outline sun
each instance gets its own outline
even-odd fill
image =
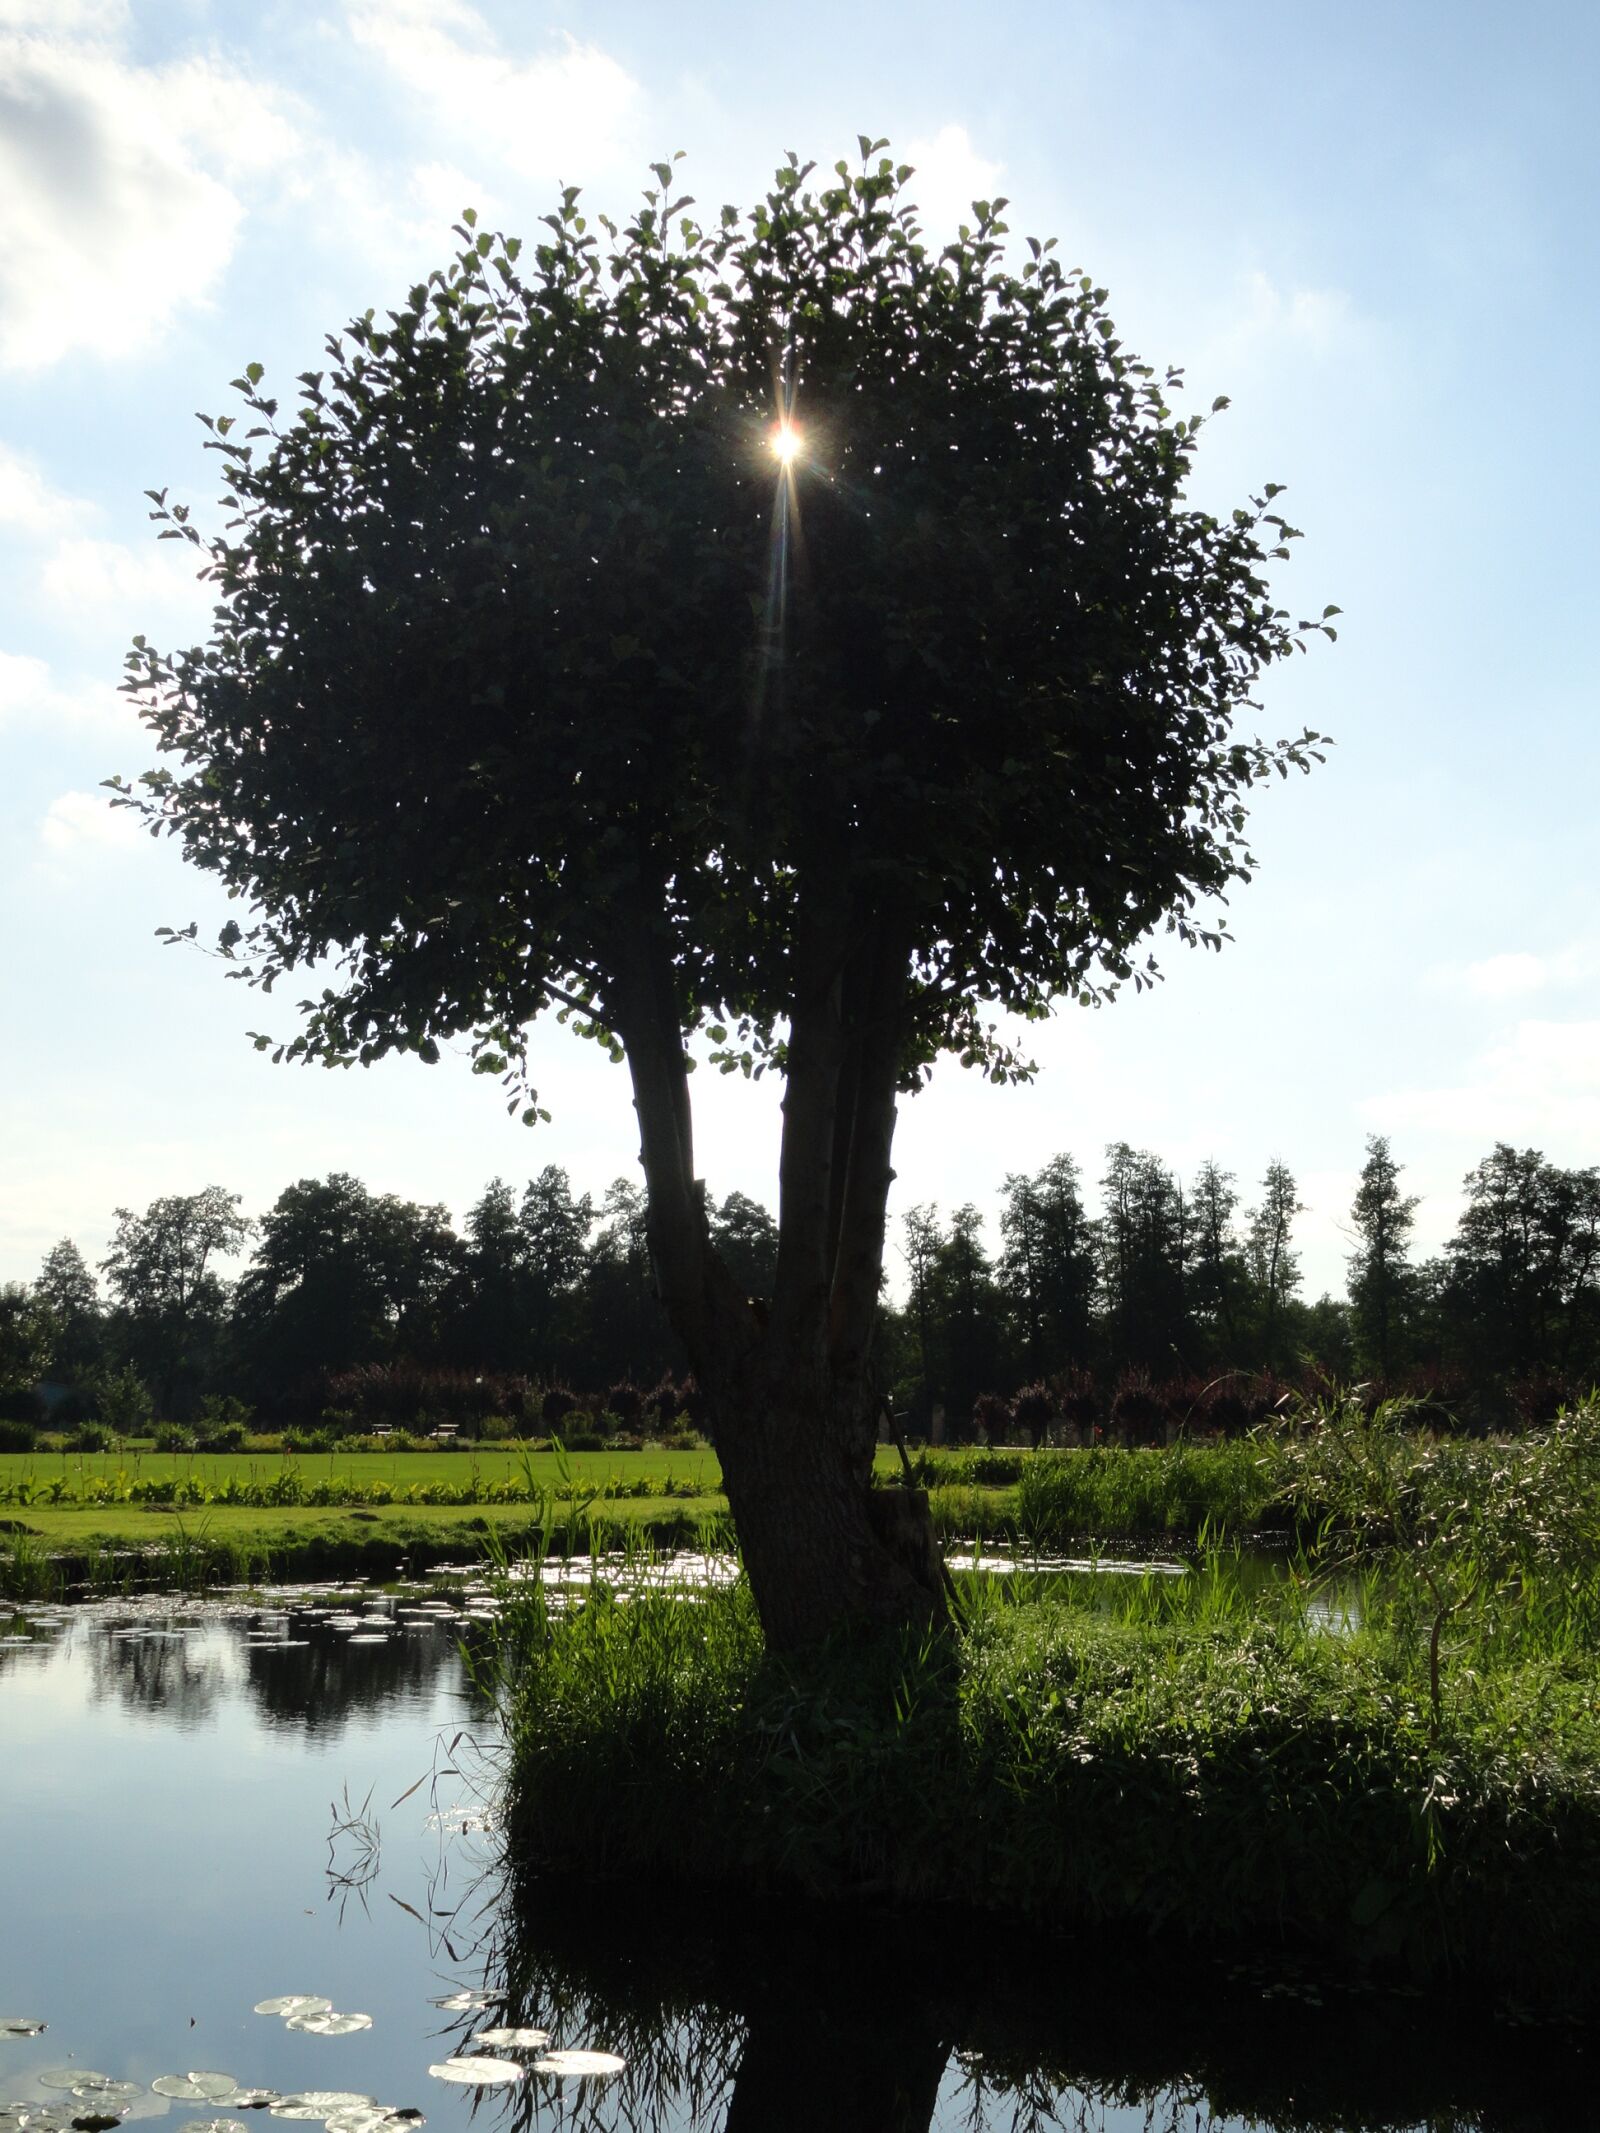
[[[793,465],[801,450],[802,441],[800,431],[791,423],[786,420],[780,422],[770,439],[770,446],[780,465],[786,469]]]

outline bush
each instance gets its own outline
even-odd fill
[[[244,1448],[248,1433],[244,1422],[222,1422],[213,1427],[206,1428],[199,1438],[199,1448],[206,1452],[237,1452]]]
[[[107,1374],[96,1387],[96,1405],[98,1420],[108,1431],[117,1436],[141,1436],[147,1433],[152,1421],[154,1408],[151,1394],[132,1366],[128,1365],[118,1372]]]
[[[0,1452],[23,1453],[32,1451],[36,1447],[38,1432],[33,1422],[18,1419],[0,1419]]]
[[[67,1447],[80,1452],[95,1453],[109,1452],[117,1448],[120,1440],[116,1432],[102,1422],[87,1422],[81,1426],[67,1442]]]
[[[992,1393],[979,1394],[974,1404],[972,1419],[974,1429],[986,1444],[1006,1444],[1009,1440],[1014,1416],[1010,1404],[1001,1397]]]
[[[172,1453],[193,1452],[196,1448],[196,1438],[194,1433],[183,1425],[167,1422],[156,1426],[153,1438],[154,1448],[158,1451]]]

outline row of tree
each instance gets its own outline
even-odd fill
[[[1292,1230],[1302,1209],[1292,1172],[1274,1160],[1247,1208],[1232,1174],[1207,1161],[1186,1186],[1157,1156],[1119,1142],[1108,1148],[1095,1212],[1070,1155],[1003,1182],[997,1254],[989,1251],[979,1210],[914,1206],[901,1220],[907,1301],[882,1320],[876,1365],[883,1388],[922,1423],[940,1406],[959,1435],[980,1396],[1074,1372],[1110,1377],[1131,1369],[1158,1381],[1240,1368],[1285,1373],[1310,1360],[1332,1376],[1399,1382],[1420,1370],[1488,1389],[1542,1374],[1572,1382],[1600,1377],[1600,1172],[1565,1169],[1502,1143],[1467,1175],[1459,1228],[1439,1257],[1414,1259],[1415,1207],[1385,1138],[1372,1137],[1351,1211],[1348,1298],[1306,1301]],[[50,1251],[36,1281],[0,1290],[0,1395],[13,1413],[37,1414],[41,1398],[88,1412],[113,1383],[142,1385],[163,1417],[189,1418],[208,1395],[235,1395],[268,1415],[315,1415],[340,1374],[397,1362],[604,1389],[620,1380],[649,1385],[682,1360],[656,1298],[641,1189],[619,1178],[598,1205],[551,1164],[521,1192],[495,1179],[456,1229],[446,1209],[373,1192],[348,1173],[294,1183],[256,1224],[220,1186],[119,1212],[100,1280],[70,1240]],[[749,1296],[770,1294],[778,1233],[768,1211],[738,1192],[710,1211],[716,1249]],[[244,1271],[230,1282],[222,1268],[248,1250]]]

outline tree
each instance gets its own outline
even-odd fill
[[[1000,1277],[1016,1327],[1018,1349],[1035,1379],[1070,1366],[1082,1367],[1089,1359],[1097,1278],[1092,1227],[1082,1203],[1077,1165],[1069,1155],[1056,1155],[1031,1177],[1007,1175],[1000,1224],[1003,1243]]]
[[[573,1196],[568,1172],[560,1166],[546,1165],[525,1190],[519,1214],[528,1287],[530,1355],[535,1370],[550,1376],[571,1365],[581,1340],[584,1303],[580,1293],[588,1272],[587,1242],[596,1217],[591,1195]],[[601,1382],[612,1369],[613,1359],[601,1356],[590,1374]]]
[[[239,1197],[213,1185],[194,1194],[165,1196],[151,1203],[142,1216],[120,1207],[109,1254],[101,1264],[120,1309],[120,1325],[127,1356],[154,1391],[164,1415],[177,1416],[192,1407],[204,1382],[224,1324],[228,1289],[213,1267],[214,1260],[240,1251],[252,1225],[238,1213]]]
[[[35,1289],[24,1283],[10,1282],[0,1285],[0,1419],[34,1420],[37,1413],[37,1386],[51,1366],[55,1325],[50,1311]]]
[[[1189,1300],[1194,1323],[1208,1347],[1210,1361],[1229,1365],[1240,1363],[1239,1329],[1250,1277],[1236,1231],[1235,1218],[1239,1202],[1234,1173],[1222,1171],[1210,1158],[1196,1172],[1190,1196],[1192,1255],[1189,1279]]]
[[[1101,1181],[1106,1203],[1098,1225],[1106,1330],[1112,1362],[1137,1364],[1168,1375],[1182,1359],[1189,1335],[1186,1290],[1190,1236],[1189,1213],[1177,1179],[1156,1156],[1119,1141],[1107,1147],[1108,1170]]]
[[[104,1323],[97,1281],[77,1245],[65,1238],[46,1253],[33,1293],[49,1313],[53,1324],[52,1368],[65,1377],[81,1380],[94,1372],[103,1355]]]
[[[255,364],[238,380],[252,430],[207,417],[225,469],[227,528],[214,538],[153,491],[163,533],[194,542],[219,601],[209,643],[169,656],[136,639],[128,685],[167,762],[118,792],[244,901],[217,946],[257,986],[314,963],[318,991],[274,1057],[362,1063],[468,1035],[481,1070],[506,1074],[523,1117],[540,1112],[525,1077],[528,1028],[550,1010],[627,1062],[637,1110],[655,1280],[699,1381],[758,1608],[772,1646],[798,1646],[851,1619],[896,1623],[939,1610],[928,1526],[899,1551],[905,1511],[870,1490],[875,1399],[870,1366],[897,1104],[948,1053],[1001,1083],[1032,1071],[996,1022],[1149,980],[1140,945],[1153,927],[1217,946],[1212,900],[1251,875],[1244,804],[1257,782],[1314,759],[1316,735],[1266,746],[1236,727],[1263,672],[1318,630],[1277,607],[1264,574],[1295,534],[1263,495],[1220,519],[1184,499],[1202,419],[1173,412],[1179,377],[1139,363],[1117,336],[1101,290],[1036,243],[1017,274],[1002,265],[1003,201],[975,203],[969,232],[944,249],[923,242],[900,169],[864,140],[862,163],[815,186],[793,157],[752,211],[697,224],[664,163],[638,214],[602,244],[569,187],[531,251],[463,221],[461,255],[385,316],[355,319],[283,419]],[[777,1268],[766,1308],[754,1308],[714,1251],[693,1145],[690,1043],[730,1070],[784,1076]]]
[[[732,1277],[748,1296],[764,1300],[770,1297],[777,1263],[778,1228],[767,1208],[735,1190],[716,1210],[707,1202],[711,1243]]]
[[[1247,1258],[1260,1317],[1260,1337],[1263,1360],[1273,1367],[1281,1366],[1285,1359],[1284,1308],[1300,1286],[1302,1278],[1298,1258],[1291,1246],[1293,1219],[1303,1211],[1293,1175],[1281,1160],[1270,1161],[1263,1179],[1261,1204],[1248,1215]]]
[[[1398,1180],[1402,1166],[1393,1161],[1387,1137],[1372,1135],[1367,1140],[1367,1155],[1352,1208],[1352,1217],[1360,1242],[1350,1259],[1349,1290],[1352,1326],[1360,1366],[1387,1378],[1401,1353],[1414,1278],[1409,1263],[1409,1241],[1419,1200],[1401,1195]]]
[[[1466,1203],[1454,1238],[1447,1247],[1455,1314],[1463,1323],[1463,1344],[1481,1369],[1509,1375],[1549,1366],[1564,1368],[1594,1360],[1592,1342],[1600,1304],[1600,1171],[1566,1171],[1546,1162],[1541,1152],[1500,1143],[1464,1180]]]
[[[462,1258],[446,1209],[375,1194],[351,1173],[332,1173],[324,1180],[304,1179],[287,1188],[261,1222],[258,1246],[235,1294],[235,1328],[258,1392],[270,1399],[315,1392],[317,1381],[335,1372],[404,1355],[426,1360],[436,1346],[441,1305]]]

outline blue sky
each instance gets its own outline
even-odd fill
[[[1049,235],[1109,287],[1122,333],[1147,360],[1185,364],[1195,406],[1232,396],[1201,448],[1197,494],[1227,504],[1272,478],[1305,536],[1281,585],[1297,614],[1342,607],[1341,640],[1271,677],[1260,724],[1269,736],[1311,724],[1338,738],[1327,769],[1263,797],[1254,828],[1262,874],[1230,912],[1236,942],[1219,958],[1171,951],[1163,987],[1093,1015],[1070,1009],[1037,1037],[1038,1082],[996,1093],[948,1066],[902,1116],[896,1204],[992,1202],[1002,1176],[1069,1150],[1093,1180],[1111,1138],[1154,1148],[1187,1176],[1208,1154],[1236,1173],[1247,1201],[1274,1156],[1300,1178],[1307,1287],[1341,1286],[1349,1205],[1368,1133],[1389,1134],[1431,1249],[1452,1230],[1462,1174],[1501,1137],[1572,1165],[1600,1162],[1600,916],[1595,855],[1594,502],[1600,458],[1587,374],[1600,333],[1595,234],[1600,12],[1578,5],[1021,4],[843,7],[465,5],[463,1],[0,0],[0,911],[6,1028],[0,1052],[0,1279],[28,1277],[62,1234],[98,1258],[118,1206],[221,1182],[259,1214],[289,1180],[338,1168],[462,1213],[488,1178],[562,1161],[586,1188],[638,1172],[625,1076],[553,1029],[535,1051],[553,1125],[524,1133],[459,1059],[344,1074],[271,1068],[245,1041],[264,1004],[152,929],[219,916],[216,893],[105,807],[98,781],[152,760],[114,690],[130,634],[191,642],[206,614],[175,545],[153,542],[142,491],[162,485],[205,506],[216,486],[193,411],[225,409],[228,380],[253,358],[286,387],[349,313],[384,304],[446,254],[461,206],[526,233],[563,181],[619,207],[676,148],[701,206],[750,200],[786,149],[832,161],[863,131],[890,136],[933,228],[952,225],[974,194],[1010,196],[1013,231]],[[770,1094],[701,1084],[699,1152],[712,1189],[775,1198],[776,1118]]]

